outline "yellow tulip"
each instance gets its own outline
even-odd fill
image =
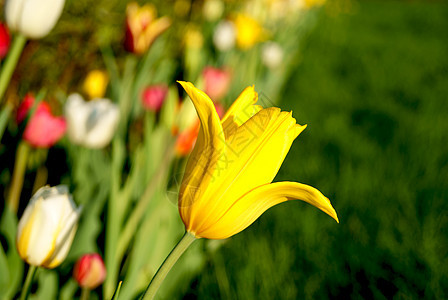
[[[234,22],[236,29],[236,42],[238,47],[244,50],[249,49],[259,42],[266,40],[267,34],[263,27],[259,23],[258,21],[246,15],[242,14],[238,14],[235,18]]]
[[[109,80],[108,75],[105,71],[97,70],[93,70],[88,73],[88,74],[84,82],[83,88],[86,93],[89,97],[91,99],[97,98],[101,98],[104,96],[108,83]]]
[[[81,208],[76,208],[71,196],[68,192],[68,188],[64,185],[53,187],[44,187],[38,190],[31,199],[23,214],[18,224],[17,239],[17,246],[18,252],[21,258],[31,265],[36,266],[41,266],[47,268],[54,268],[63,262],[68,253],[75,235],[80,214]]]
[[[224,117],[220,119],[210,98],[192,84],[187,82],[180,82],[194,104],[201,123],[199,135],[194,149],[188,161],[180,190],[178,202],[180,215],[188,232],[197,238],[224,239],[239,233],[250,225],[266,210],[279,203],[296,199],[302,200],[318,208],[338,221],[337,215],[329,200],[315,188],[304,184],[293,182],[281,182],[271,183],[278,171],[293,141],[307,127],[297,124],[291,112],[283,112],[278,108],[273,107],[264,109],[256,104],[258,96],[253,87],[247,87],[229,109]]]

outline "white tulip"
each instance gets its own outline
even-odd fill
[[[119,120],[119,109],[117,105],[113,103],[108,99],[94,99],[91,101],[87,102],[78,94],[71,94],[68,98],[65,107],[65,115],[67,123],[67,133],[69,138],[73,143],[82,145],[89,148],[102,148],[109,144],[116,130]]]
[[[265,65],[270,68],[273,69],[277,67],[282,63],[284,55],[283,50],[280,45],[274,42],[268,42],[263,46],[262,53],[262,60]]]
[[[64,6],[65,0],[7,0],[5,6],[6,22],[11,30],[20,32],[27,37],[36,39],[41,38],[49,33],[55,25],[61,14]]]
[[[81,207],[77,208],[68,190],[67,186],[61,185],[54,187],[43,187],[38,190],[31,199],[23,214],[18,224],[17,239],[17,246],[20,257],[31,265],[40,266],[47,268],[53,268],[59,265],[66,257],[70,248],[76,232],[78,219],[81,211]]]
[[[235,27],[233,23],[229,21],[221,21],[217,26],[214,33],[213,37],[213,41],[216,48],[222,51],[225,51],[233,48],[235,44],[236,38],[236,31]]]

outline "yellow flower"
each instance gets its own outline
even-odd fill
[[[170,18],[166,17],[156,18],[157,12],[155,7],[149,3],[141,7],[136,2],[132,2],[127,5],[126,16],[126,27],[125,46],[126,50],[139,55],[145,53],[149,48],[158,36],[168,29],[171,24]]]
[[[265,31],[261,25],[254,19],[246,15],[242,14],[238,14],[235,18],[234,22],[236,29],[237,34],[236,35],[236,42],[238,47],[244,50],[248,49],[255,45],[256,43],[261,42],[265,40],[267,35]]]
[[[192,84],[187,82],[180,82],[195,105],[201,124],[199,135],[194,149],[189,159],[181,186],[178,203],[180,215],[188,232],[198,238],[223,239],[239,233],[255,221],[261,214],[274,205],[288,200],[299,199],[307,202],[320,209],[338,221],[337,215],[329,200],[316,189],[310,186],[294,182],[281,182],[271,183],[278,171],[293,141],[307,127],[297,124],[291,113],[283,112],[278,108],[273,107],[264,109],[255,104],[258,96],[253,87],[247,87],[229,109],[224,117],[220,119],[210,98]]]
[[[108,83],[108,75],[105,71],[97,70],[93,70],[88,73],[88,74],[84,82],[84,83],[83,87],[85,92],[88,96],[90,99],[97,98],[101,98],[104,96]]]

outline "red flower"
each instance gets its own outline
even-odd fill
[[[155,112],[159,111],[165,99],[168,92],[168,90],[167,86],[163,85],[155,85],[147,87],[143,92],[142,97],[142,104],[144,108]]]
[[[229,89],[231,81],[231,73],[229,70],[216,68],[212,67],[206,67],[203,71],[203,75],[205,82],[205,93],[215,102],[221,100],[227,93]]]
[[[48,148],[54,145],[64,134],[66,130],[66,120],[62,117],[56,117],[52,115],[50,107],[47,103],[42,101],[39,104],[33,116],[29,120],[23,134],[23,139],[33,146],[39,148]],[[32,95],[27,95],[17,111],[17,122],[19,123],[23,121],[26,117],[33,105],[35,100]]]
[[[81,257],[76,263],[73,271],[73,275],[74,279],[78,282],[79,286],[85,288],[92,290],[94,289],[103,283],[106,277],[106,268],[102,259],[100,255],[95,253],[96,254],[86,254]]]
[[[7,54],[9,50],[10,44],[10,37],[9,32],[5,24],[1,23],[0,24],[0,59],[3,59]]]

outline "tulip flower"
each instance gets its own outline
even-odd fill
[[[149,48],[158,36],[168,29],[171,24],[171,20],[167,17],[156,18],[156,8],[150,4],[146,4],[141,7],[135,2],[133,2],[128,4],[126,12],[126,26],[125,47],[128,51],[139,55],[145,53]]]
[[[56,117],[52,115],[50,107],[46,102],[42,101],[39,104],[33,116],[29,119],[22,138],[35,148],[48,148],[54,145],[65,134],[66,128],[66,123],[64,117]],[[34,103],[35,99],[32,95],[27,95],[18,110],[17,117],[18,123],[22,122],[29,112]]]
[[[85,92],[89,97],[90,99],[97,98],[102,98],[104,95],[107,87],[108,81],[108,76],[106,72],[105,71],[97,70],[93,70],[88,73],[88,74],[84,82],[84,83],[83,87]]]
[[[231,81],[231,73],[229,70],[216,68],[212,67],[206,67],[203,71],[203,75],[205,83],[205,91],[208,96],[214,101],[220,101],[227,93],[229,89]]]
[[[236,38],[236,29],[233,23],[229,21],[221,21],[217,26],[213,35],[213,42],[215,46],[218,50],[223,51],[229,50],[233,48],[235,44]]]
[[[4,23],[0,23],[0,59],[3,59],[6,55],[8,52],[10,45],[10,37],[9,32],[7,28]]]
[[[262,51],[262,62],[269,68],[273,69],[277,67],[282,63],[284,54],[282,49],[280,45],[274,42],[269,42],[264,45]]]
[[[142,94],[142,99],[141,97],[143,107],[148,110],[152,111],[157,112],[161,109],[162,105],[166,98],[168,91],[168,87],[165,85],[159,84],[161,85],[156,85],[150,86],[145,89]]]
[[[68,98],[64,108],[68,126],[67,131],[69,139],[76,144],[82,145],[88,148],[102,148],[109,144],[117,128],[119,120],[119,109],[117,105],[113,103],[108,99],[97,99],[87,102],[78,94],[71,94]]]
[[[31,199],[23,214],[18,224],[17,239],[17,247],[20,257],[30,265],[48,268],[54,268],[63,262],[68,253],[75,235],[77,227],[77,222],[80,216],[81,208],[77,208],[68,190],[67,186],[62,185],[54,187],[43,187],[38,190]]]
[[[106,277],[106,269],[103,261],[100,255],[95,253],[96,254],[85,254],[79,259],[75,265],[73,272],[73,277],[78,283],[80,287],[85,288],[92,290],[101,285],[104,281]]]
[[[19,32],[28,38],[37,39],[44,37],[52,30],[59,18],[62,12],[64,6],[65,0],[7,0],[5,6],[6,22],[11,30]]]
[[[154,299],[157,290],[172,267],[185,250],[198,238],[223,239],[233,236],[248,227],[263,213],[272,206],[289,200],[298,199],[313,205],[329,215],[338,222],[337,215],[329,200],[316,189],[310,186],[294,182],[281,182],[271,183],[278,171],[293,141],[307,127],[297,124],[291,112],[283,112],[278,108],[273,107],[264,109],[256,104],[258,97],[253,87],[246,88],[229,109],[221,120],[218,116],[214,104],[206,94],[187,82],[179,82],[190,97],[195,107],[200,120],[200,128],[197,142],[188,160],[178,199],[179,212],[186,229],[186,233],[165,260],[151,281],[142,299]]]
[[[255,221],[264,211],[277,204],[288,200],[297,199],[305,201],[315,206],[331,216],[337,221],[337,216],[329,200],[313,187],[294,182],[283,182],[271,183],[278,171],[293,141],[306,127],[297,124],[291,114],[274,107],[263,109],[255,104],[258,97],[253,87],[246,88],[220,121],[213,103],[207,95],[188,82],[180,82],[195,105],[201,124],[197,142],[187,164],[179,195],[179,211],[187,232],[197,238],[224,239],[239,233]]]
[[[242,14],[238,14],[235,19],[234,22],[236,29],[236,42],[238,47],[244,50],[249,49],[259,42],[265,41],[267,35],[265,31],[261,25],[254,19],[246,15]]]

